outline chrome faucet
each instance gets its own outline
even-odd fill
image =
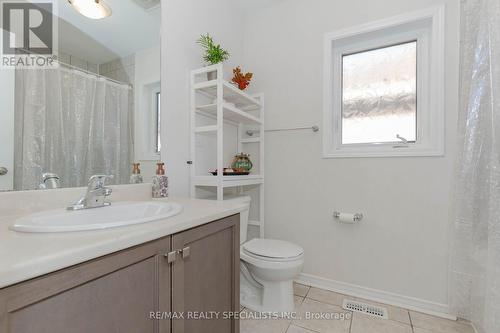
[[[80,199],[73,205],[67,208],[69,210],[79,210],[86,209],[103,207],[111,205],[111,203],[105,201],[106,197],[110,196],[112,192],[112,189],[104,186],[107,179],[111,179],[115,176],[111,175],[93,175],[89,180],[87,190],[85,196]]]
[[[39,186],[40,189],[56,189],[61,187],[60,182],[60,178],[57,174],[53,173],[43,173],[42,176],[42,180]]]

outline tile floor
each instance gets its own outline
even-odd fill
[[[299,319],[292,320],[284,319],[244,319],[240,321],[241,333],[475,333],[472,328],[466,321],[452,321],[396,307],[363,300],[320,289],[295,283],[294,288],[296,309]],[[385,320],[358,313],[353,313],[342,308],[342,303],[344,298],[359,300],[369,304],[382,305],[387,308],[389,320]],[[306,318],[304,313],[313,313],[342,314],[349,319]],[[250,311],[246,308],[241,311]]]

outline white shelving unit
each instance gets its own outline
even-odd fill
[[[264,103],[264,94],[250,95],[224,80],[224,69],[222,64],[218,64],[191,71],[191,116],[191,196],[196,198],[198,187],[216,187],[217,200],[224,200],[224,189],[234,188],[243,190],[245,186],[258,186],[259,197],[258,202],[259,219],[249,221],[250,225],[259,227],[260,237],[264,237]],[[237,130],[237,146],[238,152],[247,152],[247,145],[258,145],[259,156],[253,156],[252,161],[259,164],[258,174],[251,174],[247,176],[224,176],[221,171],[232,162],[224,160],[224,140],[231,140],[225,134],[224,125],[236,126]],[[197,135],[216,135],[216,163],[215,168],[219,171],[217,176],[210,175],[208,170],[203,174],[197,174]],[[214,120],[214,124],[198,126],[197,119],[201,116]],[[245,133],[249,128],[259,133],[261,137],[248,137]],[[211,72],[216,72],[218,77],[214,80],[207,80],[207,74]]]

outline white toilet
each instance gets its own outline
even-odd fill
[[[294,311],[293,280],[301,271],[304,261],[304,250],[299,246],[286,241],[266,239],[253,239],[247,242],[247,232],[250,202],[252,198],[244,196],[230,200],[238,200],[247,205],[248,209],[241,213],[240,224],[240,290],[240,298],[242,306],[254,311],[265,312],[289,312]]]

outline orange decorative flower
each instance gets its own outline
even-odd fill
[[[234,69],[233,70],[234,77],[232,78],[232,82],[236,83],[238,86],[240,90],[244,90],[248,87],[253,76],[253,73],[249,73],[243,74],[240,67],[239,66]]]

